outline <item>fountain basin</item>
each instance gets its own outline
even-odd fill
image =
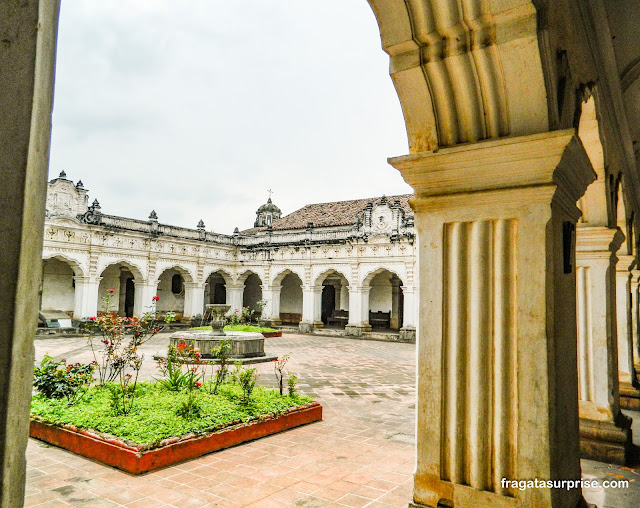
[[[217,335],[213,335],[210,331],[202,330],[176,332],[170,336],[170,344],[174,346],[183,341],[199,349],[203,359],[213,359],[211,351],[219,347],[223,340],[230,340],[232,349],[231,356],[234,360],[241,360],[245,358],[252,358],[265,357],[264,344],[264,337],[261,333],[251,332],[241,332],[233,331],[225,332],[225,336]]]

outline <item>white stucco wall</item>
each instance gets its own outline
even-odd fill
[[[371,290],[369,296],[369,304],[371,312],[391,312],[392,306],[392,286],[390,280],[391,274],[388,272],[382,272],[374,277],[371,283]]]
[[[66,263],[57,259],[48,259],[43,261],[42,301],[41,308],[48,310],[60,310],[64,312],[72,312],[74,308],[74,300],[75,290],[73,286],[73,279],[74,273],[70,266]]]
[[[303,303],[302,288],[302,284],[300,279],[297,275],[290,273],[283,279],[280,297],[280,313],[295,313],[302,314]]]
[[[98,312],[114,311],[117,313],[123,313],[125,309],[120,307],[120,303],[124,300],[121,296],[121,289],[123,294],[125,290],[124,286],[121,288],[121,265],[111,265],[104,270],[101,275],[102,279],[99,284],[98,297]],[[109,309],[106,309],[103,300],[104,297],[108,295],[110,289],[115,290],[110,300]]]

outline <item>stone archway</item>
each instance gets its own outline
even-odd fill
[[[55,310],[64,312],[68,314],[72,317],[76,308],[75,298],[76,299],[75,277],[84,275],[79,266],[76,262],[58,256],[52,256],[43,260],[42,265],[42,276],[40,296],[40,309],[45,310]]]

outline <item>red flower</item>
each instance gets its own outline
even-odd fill
[[[197,381],[196,380],[195,385],[196,387],[200,387],[202,384],[201,382]]]
[[[153,296],[152,301],[155,302],[159,301],[159,296]]]
[[[91,321],[95,321],[96,319],[96,317],[91,317],[89,318]]]
[[[108,289],[108,292],[113,293],[116,291],[113,289]]]

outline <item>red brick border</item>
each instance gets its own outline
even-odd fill
[[[282,331],[276,331],[272,332],[261,332],[264,337],[266,338],[277,337],[281,337],[282,335]]]
[[[216,432],[197,436],[165,440],[166,445],[146,451],[126,444],[116,439],[106,439],[93,432],[80,430],[70,425],[57,426],[38,420],[32,419],[30,425],[30,436],[65,449],[107,465],[112,466],[132,474],[140,474],[201,456],[219,450],[316,421],[322,420],[322,406],[315,401],[310,404],[289,409],[285,414],[273,417],[266,417],[256,422],[241,424]]]

